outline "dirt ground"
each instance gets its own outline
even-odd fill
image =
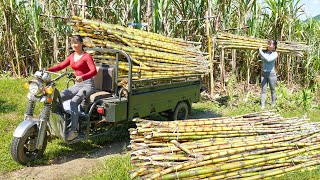
[[[71,156],[59,157],[52,161],[50,165],[46,165],[26,167],[22,169],[15,171],[10,172],[3,174],[0,173],[0,180],[16,180],[20,179],[33,180],[56,180],[73,179],[80,176],[84,174],[90,173],[94,168],[97,165],[104,159],[108,156],[111,156],[117,154],[124,153],[125,149],[129,144],[129,138],[125,138],[120,141],[108,142],[108,144],[104,145],[102,149],[97,150],[93,155],[77,155],[75,154]],[[188,118],[206,118],[220,116],[212,112],[201,112],[199,113],[192,113]]]
[[[73,179],[87,173],[90,173],[94,168],[97,165],[104,159],[108,156],[111,156],[115,154],[119,154],[125,151],[124,147],[125,147],[129,144],[128,140],[122,140],[124,141],[111,142],[105,145],[102,149],[98,150],[94,154],[89,156],[87,155],[76,155],[65,157],[60,157],[54,160],[51,165],[46,165],[30,167],[26,167],[22,169],[15,171],[9,172],[4,174],[0,174],[0,179],[7,180],[29,179],[38,180],[56,180],[69,179]]]

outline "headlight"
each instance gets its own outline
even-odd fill
[[[35,95],[39,93],[40,91],[40,86],[35,82],[31,82],[29,85],[29,92],[33,95]]]

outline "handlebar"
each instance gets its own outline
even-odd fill
[[[68,73],[67,76],[68,79],[75,79],[77,77],[72,73]]]
[[[58,77],[52,80],[54,82],[60,79],[65,76],[69,79],[74,79],[75,77],[76,76],[72,73],[68,72],[61,73],[63,74],[47,71],[48,70],[44,70],[41,72],[46,72],[51,74],[55,74],[59,76]]]
[[[54,82],[60,79],[66,75],[67,73],[68,72],[64,72],[64,73],[58,76],[58,77],[51,81],[53,81]]]

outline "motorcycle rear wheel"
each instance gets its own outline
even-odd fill
[[[189,110],[188,104],[184,101],[182,101],[178,103],[175,109],[171,114],[170,120],[184,120],[188,118]]]
[[[19,163],[22,164],[26,164],[33,161],[37,158],[41,157],[43,154],[46,148],[47,142],[47,135],[44,137],[42,149],[36,149],[36,145],[38,133],[38,129],[36,127],[32,127],[26,132],[24,136],[17,138],[19,137],[14,137],[11,147],[11,154],[14,160]]]

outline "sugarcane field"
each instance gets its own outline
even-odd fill
[[[296,179],[320,179],[320,10],[318,1],[296,0],[236,0],[228,1],[200,0],[196,1],[186,0],[53,0],[9,1],[0,1],[0,143],[0,179],[38,179],[44,180],[77,179],[140,180],[251,179],[289,180]]]

